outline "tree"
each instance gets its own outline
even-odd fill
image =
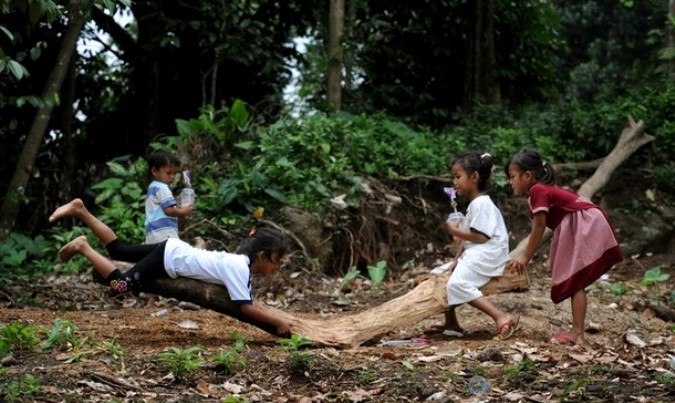
[[[465,71],[464,102],[464,108],[469,111],[476,101],[491,103],[501,103],[501,93],[498,79],[494,31],[495,7],[494,0],[476,0],[474,4],[474,12],[475,30],[469,33]]]
[[[330,0],[329,32],[328,55],[329,62],[328,67],[328,81],[327,90],[328,106],[331,111],[340,111],[342,100],[342,83],[343,53],[341,43],[344,31],[344,21],[345,17],[344,10],[344,0]]]
[[[85,18],[82,12],[79,0],[71,0],[68,7],[69,22],[68,29],[64,35],[59,54],[46,83],[42,98],[46,101],[38,110],[19,158],[2,205],[2,210],[0,214],[0,239],[4,239],[12,229],[19,209],[19,204],[24,194],[36,156],[44,138],[49,120],[60,89],[69,67],[70,61],[75,51],[77,38],[85,23]]]

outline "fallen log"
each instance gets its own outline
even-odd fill
[[[274,315],[286,319],[291,325],[291,330],[297,334],[302,334],[316,343],[339,347],[355,347],[395,329],[443,312],[447,308],[446,290],[447,274],[433,275],[406,294],[375,307],[358,313],[322,320],[299,317],[257,302],[257,305]],[[143,290],[159,295],[193,303],[237,319],[257,327],[271,334],[275,334],[275,329],[268,325],[251,320],[243,316],[237,306],[231,303],[228,293],[224,287],[184,278],[175,279],[161,278],[145,285]],[[624,129],[617,144],[610,154],[603,159],[593,176],[581,186],[579,194],[589,199],[606,184],[614,170],[626,159],[640,147],[655,139],[644,132],[644,123],[629,118],[628,127]],[[485,295],[505,292],[522,291],[529,289],[529,278],[527,272],[521,273],[508,271],[502,276],[491,280],[482,290]],[[521,255],[528,240],[527,236],[510,254],[512,258]]]

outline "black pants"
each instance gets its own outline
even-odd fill
[[[110,284],[111,288],[115,294],[120,294],[132,290],[137,290],[141,288],[144,283],[166,274],[164,263],[164,253],[166,245],[166,240],[160,243],[154,244],[131,245],[122,243],[118,238],[104,246],[113,260],[136,263],[131,269],[123,273],[116,269],[104,280]]]

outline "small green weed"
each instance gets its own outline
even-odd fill
[[[198,346],[194,346],[187,349],[182,349],[171,347],[168,352],[159,353],[159,360],[167,366],[172,374],[179,380],[184,380],[191,374],[206,363],[201,358],[202,347]]]
[[[612,294],[618,296],[623,295],[627,291],[627,287],[625,283],[623,282],[618,282],[620,283],[615,283],[610,286],[609,289]]]
[[[386,261],[380,261],[373,265],[369,265],[367,268],[370,279],[372,282],[374,291],[378,293],[381,282],[384,280],[387,270],[387,265]]]
[[[535,362],[525,355],[524,355],[523,359],[515,365],[505,368],[503,372],[505,377],[514,385],[519,386],[523,386],[532,382],[537,377],[537,370]]]
[[[667,281],[670,277],[670,274],[666,273],[662,273],[660,267],[655,267],[650,269],[645,272],[644,277],[638,284],[641,286],[649,286]]]
[[[654,380],[665,386],[668,386],[675,385],[675,376],[662,373],[658,373],[654,375]]]
[[[42,341],[42,349],[45,350],[56,348],[66,343],[77,344],[77,338],[75,335],[76,326],[72,322],[62,320],[57,318],[54,322],[54,324],[46,339]]]
[[[315,362],[309,353],[299,351],[304,347],[312,346],[312,341],[308,339],[303,335],[293,334],[290,338],[286,338],[279,340],[280,348],[281,350],[289,353],[289,363],[292,369],[299,372],[304,372],[314,366]]]
[[[360,276],[360,272],[356,266],[352,266],[348,272],[342,277],[340,284],[340,291],[343,291],[345,287],[349,284],[349,282],[355,279]]]
[[[247,364],[247,360],[243,357],[239,355],[238,351],[234,348],[228,350],[220,351],[216,355],[211,358],[211,362],[215,363],[218,370],[223,373],[227,375],[232,375],[241,370],[245,368]]]
[[[0,397],[3,397],[2,401],[9,402],[17,402],[26,401],[30,396],[34,396],[41,392],[42,388],[40,382],[40,380],[31,374],[25,374],[23,378],[18,380],[11,380],[7,379],[0,383]]]
[[[40,342],[39,333],[43,331],[39,326],[28,324],[26,325],[16,321],[14,321],[0,329],[0,337],[3,340],[8,351],[16,350],[23,351],[32,351]]]
[[[122,358],[125,354],[125,353],[122,347],[115,339],[111,341],[106,341],[102,343],[99,347],[100,351],[104,352],[116,359]]]
[[[305,337],[304,335],[294,334],[289,338],[284,338],[279,340],[279,344],[282,351],[290,352],[299,350],[302,348],[312,346],[313,342]]]
[[[233,330],[230,334],[230,339],[233,340],[234,344],[234,349],[239,352],[242,352],[245,348],[247,344],[250,340],[244,336]]]
[[[354,380],[360,384],[365,385],[369,384],[378,379],[378,375],[375,371],[363,369],[356,372],[355,372],[354,376]]]
[[[229,396],[222,400],[222,403],[249,403],[249,399],[247,397],[243,396]]]

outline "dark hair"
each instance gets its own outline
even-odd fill
[[[166,165],[180,165],[181,163],[179,158],[174,154],[165,150],[155,150],[149,155],[148,159],[148,167],[150,171],[154,168],[159,168]]]
[[[523,172],[528,171],[532,172],[535,180],[540,183],[549,185],[554,183],[556,178],[555,171],[551,165],[545,161],[542,158],[538,151],[528,148],[523,148],[510,158],[505,165],[505,171],[508,177],[508,174],[510,165],[514,165]]]
[[[288,254],[291,250],[291,244],[289,238],[278,229],[267,227],[259,227],[252,230],[248,237],[243,240],[237,250],[237,253],[247,255],[252,263],[255,259],[257,254],[262,251],[267,258],[271,259],[273,253],[282,256]]]
[[[453,165],[459,165],[470,175],[476,172],[479,174],[479,178],[477,186],[480,191],[486,190],[489,186],[489,180],[492,174],[492,169],[494,165],[494,159],[489,153],[480,153],[473,151],[468,151],[455,156],[448,164],[448,166],[451,170]]]

